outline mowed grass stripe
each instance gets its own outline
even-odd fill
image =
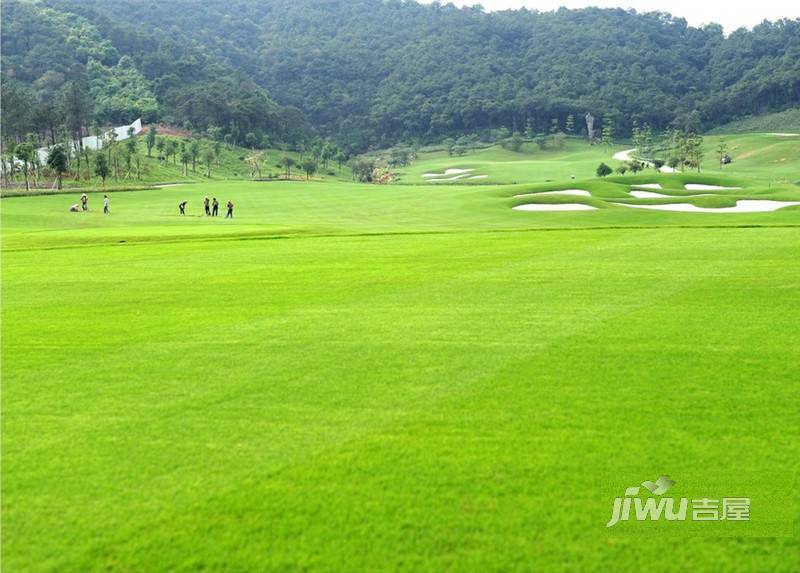
[[[774,468],[796,471],[796,411],[796,376],[777,360],[796,355],[797,284],[796,232],[790,229],[753,229],[475,235],[352,238],[260,243],[149,245],[135,248],[6,254],[4,276],[15,288],[5,290],[4,356],[18,367],[5,375],[6,438],[6,534],[20,568],[29,568],[34,550],[42,569],[90,570],[94,567],[195,569],[263,565],[264,570],[310,566],[331,571],[352,568],[499,570],[529,563],[555,570],[568,559],[598,569],[636,570],[641,559],[657,563],[667,547],[676,561],[691,565],[692,552],[712,548],[707,540],[609,543],[603,532],[610,499],[644,471],[670,471],[700,483],[741,468],[764,475],[768,487],[779,487]],[[766,540],[714,543],[723,564],[786,570],[786,553]],[[98,276],[91,294],[81,288],[87,268]],[[686,445],[661,450],[655,445],[666,438]],[[54,340],[52,353],[26,344]],[[769,463],[758,462],[766,443],[773,449]],[[694,308],[692,300],[720,301]],[[758,564],[744,552],[764,554]],[[671,350],[660,359],[657,346]]]

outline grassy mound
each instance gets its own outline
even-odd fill
[[[445,151],[423,154],[410,165],[396,170],[400,176],[396,183],[407,184],[425,184],[430,183],[421,175],[430,173],[443,173],[448,169],[471,169],[469,177],[487,176],[480,179],[470,179],[466,177],[438,185],[457,184],[510,184],[527,182],[569,180],[573,177],[577,179],[585,179],[593,176],[600,161],[608,161],[608,150],[598,146],[588,146],[585,141],[570,137],[565,142],[563,149],[551,149],[539,150],[534,144],[526,143],[519,153],[497,146],[472,151],[462,156],[451,156]]]
[[[749,133],[795,132],[800,133],[800,109],[790,109],[782,112],[752,116],[737,120],[714,129],[709,133],[715,135],[726,134]]]
[[[152,150],[151,157],[147,156],[145,136],[136,136],[137,154],[140,159],[140,171],[137,177],[135,162],[129,175],[125,167],[118,177],[109,175],[103,188],[101,179],[91,171],[91,178],[86,178],[86,168],[81,169],[80,176],[65,177],[63,182],[64,188],[77,188],[83,191],[136,190],[162,184],[253,179],[259,177],[257,173],[252,176],[247,159],[255,155],[260,157],[260,180],[269,181],[285,178],[285,168],[277,164],[283,156],[291,157],[297,164],[291,169],[290,179],[305,180],[305,175],[300,168],[301,158],[300,153],[276,149],[255,150],[229,145],[222,145],[219,160],[212,161],[211,176],[206,176],[206,166],[199,157],[193,168],[191,162],[185,175],[179,154],[164,161],[157,159],[157,149]],[[45,178],[33,189],[26,192],[22,175],[17,175],[13,187],[2,190],[2,196],[18,196],[56,193],[54,182]],[[352,175],[349,169],[343,165],[341,170],[335,162],[330,162],[326,170],[320,165],[313,179],[331,181],[350,180]],[[185,138],[158,135],[160,139],[182,142]],[[211,146],[214,142],[200,138],[201,147]]]

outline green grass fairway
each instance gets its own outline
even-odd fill
[[[588,146],[585,141],[574,138],[565,139],[565,148],[540,150],[533,144],[527,142],[519,153],[496,146],[480,150],[475,150],[464,156],[450,156],[446,151],[424,154],[416,161],[407,167],[393,170],[399,173],[398,183],[425,184],[426,180],[421,174],[434,173],[443,173],[446,169],[457,168],[473,169],[469,176],[481,176],[481,179],[467,179],[455,180],[459,183],[516,183],[567,180],[574,176],[579,179],[594,177],[596,168],[601,161],[611,163],[608,150],[602,146]],[[434,185],[446,185],[454,182],[442,181]]]
[[[800,133],[796,136],[786,136],[768,133],[759,134],[709,135],[704,138],[705,163],[706,171],[719,172],[726,174],[760,178],[776,184],[785,181],[800,181]],[[724,141],[733,160],[731,164],[723,166],[720,172],[716,149],[720,146],[720,141]]]
[[[398,183],[444,185],[464,184],[554,182],[594,178],[598,164],[605,162],[613,168],[620,166],[623,162],[612,159],[613,152],[632,147],[624,142],[610,150],[602,145],[589,146],[582,139],[570,138],[565,140],[565,147],[559,150],[548,148],[541,151],[529,142],[518,153],[496,146],[473,151],[463,156],[450,156],[445,152],[425,153],[409,166],[394,170],[399,174]],[[745,133],[737,134],[707,135],[704,139],[704,159],[701,172],[759,179],[768,185],[775,185],[800,180],[800,136],[788,136],[769,133]],[[725,142],[733,162],[720,170],[716,153],[721,141]],[[468,173],[440,177],[441,182],[431,183],[433,178],[423,178],[423,174],[442,174],[448,169],[470,169]],[[451,176],[459,178],[448,181]],[[623,177],[632,178],[632,173]],[[644,172],[654,173],[653,169]]]
[[[90,195],[91,213],[67,213],[75,194],[2,199],[2,404],[4,571],[9,573],[172,572],[689,572],[796,573],[800,565],[800,207],[753,214],[694,214],[639,211],[611,203],[630,200],[627,183],[655,177],[675,196],[687,180],[742,184],[737,196],[800,200],[800,188],[744,175],[657,175],[591,180],[582,167],[599,162],[590,148],[573,169],[567,162],[549,172],[563,180],[541,187],[531,165],[486,164],[486,170],[526,182],[519,185],[362,185],[339,182],[209,182],[147,191],[111,193],[112,216],[102,216],[99,194]],[[631,487],[663,474],[677,482],[668,495],[678,498],[750,497],[750,522],[624,522],[607,529],[613,500]],[[596,212],[525,213],[511,210],[521,193],[574,187],[591,189]],[[199,216],[204,195],[236,202],[235,220]],[[430,170],[437,159],[411,166],[416,174]],[[188,216],[177,216],[177,202],[188,199]],[[733,200],[725,196],[706,200],[722,207]],[[459,159],[441,158],[440,166],[459,166]]]
[[[716,128],[711,131],[712,134],[749,133],[768,133],[775,132],[782,133],[789,132],[800,133],[800,108],[793,108],[780,112],[763,114],[757,116],[753,116],[738,120]]]

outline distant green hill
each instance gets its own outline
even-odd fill
[[[529,136],[560,129],[574,135],[586,132],[585,113],[596,116],[596,128],[612,122],[617,140],[631,134],[634,122],[661,130],[675,122],[688,128],[718,126],[743,113],[755,114],[800,106],[797,82],[800,72],[800,19],[782,19],[725,36],[719,24],[696,28],[665,13],[614,9],[484,11],[479,5],[459,8],[451,3],[384,0],[42,0],[3,0],[3,33],[0,42],[4,118],[1,137],[17,140],[35,132],[44,140],[50,127],[62,123],[56,103],[70,110],[69,123],[75,127],[123,123],[137,117],[191,128],[192,133],[211,129],[239,146],[251,140],[303,146],[316,136],[330,138],[351,154],[401,143],[436,143],[446,137],[479,134],[491,137],[494,130],[524,131]]]
[[[750,133],[793,132],[800,132],[800,108],[795,108],[781,112],[752,116],[737,120],[716,128],[709,133],[713,134]]]

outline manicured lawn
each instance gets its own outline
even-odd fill
[[[496,146],[471,152],[463,156],[450,156],[445,152],[421,154],[420,159],[407,167],[397,170],[400,174],[399,183],[421,184],[433,178],[422,178],[422,174],[442,174],[448,169],[471,169],[467,174],[453,174],[442,178],[462,176],[455,182],[474,184],[560,182],[593,178],[598,165],[603,162],[617,169],[623,162],[611,159],[614,152],[634,147],[629,143],[619,143],[611,150],[601,145],[589,146],[579,138],[568,138],[563,149],[550,149],[540,150],[533,144],[525,144],[521,152],[515,152]],[[789,137],[766,133],[734,134],[708,135],[704,137],[702,174],[719,174],[761,180],[767,187],[800,180],[800,136]],[[734,162],[720,169],[716,150],[723,140]],[[443,181],[435,185],[446,185],[453,182]]]
[[[790,137],[767,133],[760,134],[708,135],[704,138],[705,166],[707,171],[720,172],[716,151],[722,140],[727,146],[729,154],[733,160],[731,164],[723,166],[721,172],[730,175],[762,179],[773,185],[786,181],[795,182],[800,180],[800,135]]]
[[[565,140],[565,148],[540,150],[533,144],[527,142],[519,153],[496,146],[485,149],[472,151],[464,156],[450,155],[446,152],[424,154],[408,167],[396,170],[400,173],[399,183],[423,184],[427,181],[421,174],[443,173],[448,169],[464,168],[474,170],[458,181],[474,184],[493,183],[517,183],[568,180],[573,176],[578,179],[584,179],[595,176],[595,171],[600,162],[613,163],[609,156],[609,150],[599,145],[590,147],[582,140],[572,138]],[[446,181],[435,185],[447,185]],[[468,179],[468,177],[481,177],[477,179]],[[620,145],[616,150],[623,149]]]
[[[619,182],[590,182],[599,210],[585,213],[523,213],[511,211],[512,195],[533,186],[370,186],[342,183],[210,183],[112,195],[112,215],[66,213],[76,195],[3,199],[3,569],[8,572],[173,571],[709,571],[796,572],[800,567],[798,474],[800,455],[800,213],[797,208],[761,214],[715,215],[645,212],[608,204],[625,193]],[[606,529],[614,497],[662,474],[670,474],[675,497],[751,497],[750,522],[628,522]],[[199,217],[205,194],[237,203],[234,221]],[[797,198],[796,187],[775,192],[744,179],[749,192]],[[177,202],[189,199],[189,217],[177,217]]]

